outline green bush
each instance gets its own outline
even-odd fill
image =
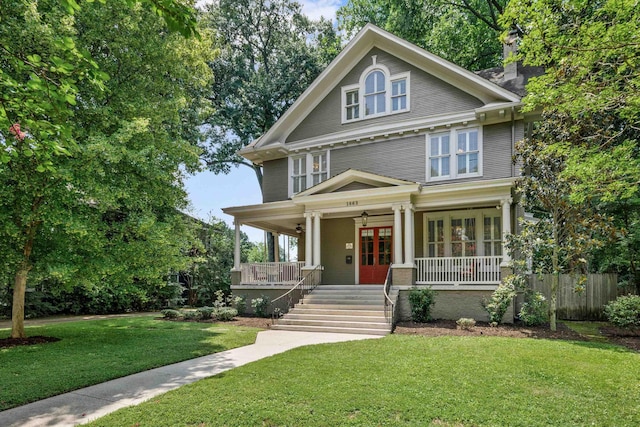
[[[213,312],[213,316],[216,320],[223,321],[229,321],[233,320],[234,317],[238,315],[238,311],[236,309],[228,307],[219,307],[221,308],[216,308]]]
[[[640,296],[636,295],[628,295],[619,297],[605,306],[604,312],[609,322],[616,326],[624,328],[636,328],[640,327]]]
[[[180,317],[180,313],[178,310],[170,309],[165,309],[161,311],[161,313],[165,319],[176,319]]]
[[[548,304],[545,297],[539,292],[530,291],[525,293],[525,301],[522,306],[518,315],[523,324],[529,326],[535,326],[544,324],[549,320],[548,311]]]
[[[261,295],[261,297],[251,300],[251,305],[254,309],[255,313],[258,317],[265,317],[265,318],[269,316],[268,309],[270,301],[269,297],[265,296],[266,295]]]
[[[184,310],[186,311],[182,311],[182,316],[184,320],[200,320],[201,318],[201,314],[199,311],[195,310]]]
[[[494,325],[500,324],[513,299],[516,295],[516,284],[522,280],[521,276],[513,275],[509,275],[504,280],[493,293],[491,297],[482,301],[482,306],[489,315],[490,323]]]
[[[457,326],[461,329],[464,330],[472,330],[476,324],[476,323],[475,319],[471,318],[461,318],[456,321]]]
[[[243,315],[246,311],[246,296],[234,296],[232,299],[232,307],[236,309],[239,315]]]
[[[436,292],[431,287],[417,288],[415,287],[410,290],[408,298],[411,306],[412,320],[415,322],[423,323],[432,320],[431,315],[431,309],[435,302],[435,298]]]
[[[204,320],[210,319],[214,317],[213,315],[215,310],[214,308],[210,307],[201,307],[196,310],[200,313],[200,318]]]

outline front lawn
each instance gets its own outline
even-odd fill
[[[144,404],[118,411],[94,422],[91,426],[332,426],[336,425],[485,426],[600,425],[631,426],[640,425],[640,355],[608,344],[582,342],[484,337],[431,337],[392,335],[382,339],[331,344],[300,348],[246,365],[159,396]]]
[[[41,335],[61,338],[58,342],[0,349],[0,411],[51,396],[153,368],[254,343],[258,329],[234,326],[225,324],[170,322],[158,320],[148,317],[136,317],[93,321],[83,321],[26,327],[27,336]],[[0,339],[9,336],[9,330],[0,330]]]

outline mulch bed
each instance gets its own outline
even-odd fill
[[[0,348],[9,348],[19,346],[32,345],[43,344],[47,343],[60,341],[60,339],[55,337],[37,336],[32,336],[25,338],[8,338],[0,339]]]

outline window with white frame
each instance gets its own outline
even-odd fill
[[[328,178],[329,167],[328,154],[327,150],[320,152],[316,152],[290,157],[290,162],[289,166],[290,174],[290,195],[296,194],[305,190],[324,181]]]
[[[426,257],[458,257],[481,256],[502,256],[502,245],[501,216],[493,209],[483,209],[481,210],[428,213],[424,214],[424,252]]]
[[[376,62],[376,56],[372,56],[373,64],[363,71],[358,84],[351,85],[342,87],[342,119],[343,123],[379,116],[409,111],[410,107],[409,79],[411,74],[408,72],[391,75],[387,67]]]
[[[427,135],[427,181],[482,176],[482,147],[481,128],[459,128],[444,132]]]

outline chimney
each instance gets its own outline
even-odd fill
[[[505,60],[511,56],[516,55],[518,48],[518,40],[519,42],[518,30],[514,29],[509,32],[509,33],[503,44],[503,59]],[[504,65],[504,75],[503,80],[506,81],[512,80],[516,78],[518,74],[518,65],[516,61]]]

